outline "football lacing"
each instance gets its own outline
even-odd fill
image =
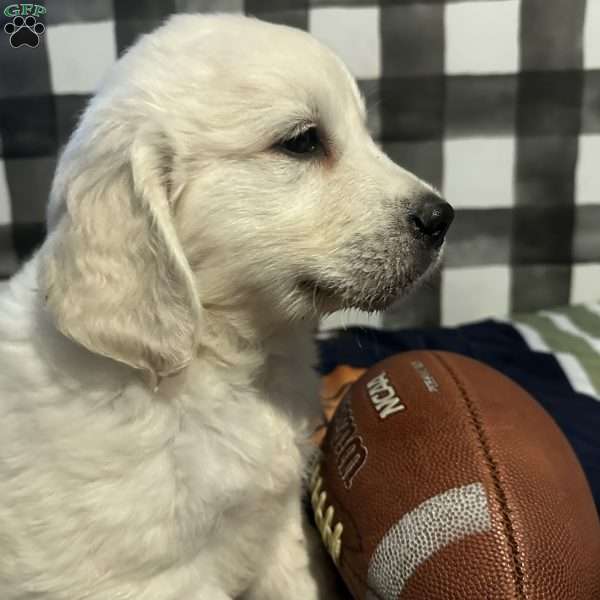
[[[332,528],[334,516],[334,508],[330,505],[326,507],[327,497],[327,492],[322,490],[323,482],[321,475],[321,467],[318,463],[312,473],[309,484],[311,495],[311,502],[315,517],[316,524],[322,538],[324,544],[336,565],[338,565],[341,552],[341,538],[343,531],[343,525],[339,522]]]

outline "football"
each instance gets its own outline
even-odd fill
[[[470,358],[448,352],[416,351],[395,355],[371,367],[347,390],[330,423],[322,445],[323,454],[310,479],[311,502],[318,529],[349,590],[356,599],[381,600],[600,600],[600,523],[587,481],[572,448],[551,418],[525,390],[499,372]]]

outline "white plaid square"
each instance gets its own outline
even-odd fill
[[[486,266],[455,269],[445,269],[442,273],[442,324],[450,326],[492,316],[505,316],[509,313],[510,301],[510,267],[506,265],[492,265]]]
[[[508,0],[500,2],[491,2],[471,1],[446,4],[446,74],[514,73],[518,71],[519,59],[519,14],[520,4],[519,0]]]
[[[584,36],[583,60],[585,69],[600,69],[600,0],[587,0]]]
[[[0,159],[0,225],[6,225],[11,223],[11,202],[6,176],[4,161]]]
[[[460,138],[444,140],[444,170],[443,193],[450,203],[457,208],[493,208],[512,207],[514,202],[513,184],[514,180],[515,150],[515,137],[506,136],[493,138]]]
[[[369,313],[354,309],[339,311],[332,314],[321,320],[320,325],[320,330],[323,331],[329,329],[345,328],[351,326],[360,326],[376,328],[382,328],[383,318],[382,313]]]
[[[576,201],[577,205],[590,204],[600,205],[600,165],[599,161],[600,157],[600,134],[585,134],[580,136],[577,166],[576,171]]]
[[[344,61],[354,76],[358,78],[369,79],[378,78],[381,74],[381,45],[379,27],[379,7],[356,7],[346,8],[328,7],[311,9],[309,13],[309,31],[318,39],[337,53]]]
[[[71,23],[63,25],[49,26],[47,32],[47,42],[52,86],[54,93],[73,94],[94,92],[104,75],[117,58],[117,51],[113,21],[102,21],[94,23]]]
[[[597,302],[600,298],[600,263],[592,263],[588,264],[577,264],[573,265],[572,272],[570,303]]]

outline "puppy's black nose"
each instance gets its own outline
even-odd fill
[[[426,238],[436,247],[442,244],[447,231],[453,221],[454,213],[453,207],[437,195],[433,193],[429,193],[422,197],[418,202],[409,216],[409,220],[414,227],[417,236]]]

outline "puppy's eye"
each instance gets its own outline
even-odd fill
[[[317,129],[316,127],[311,127],[294,136],[281,142],[281,147],[288,152],[295,155],[313,154],[321,148],[321,144]]]

